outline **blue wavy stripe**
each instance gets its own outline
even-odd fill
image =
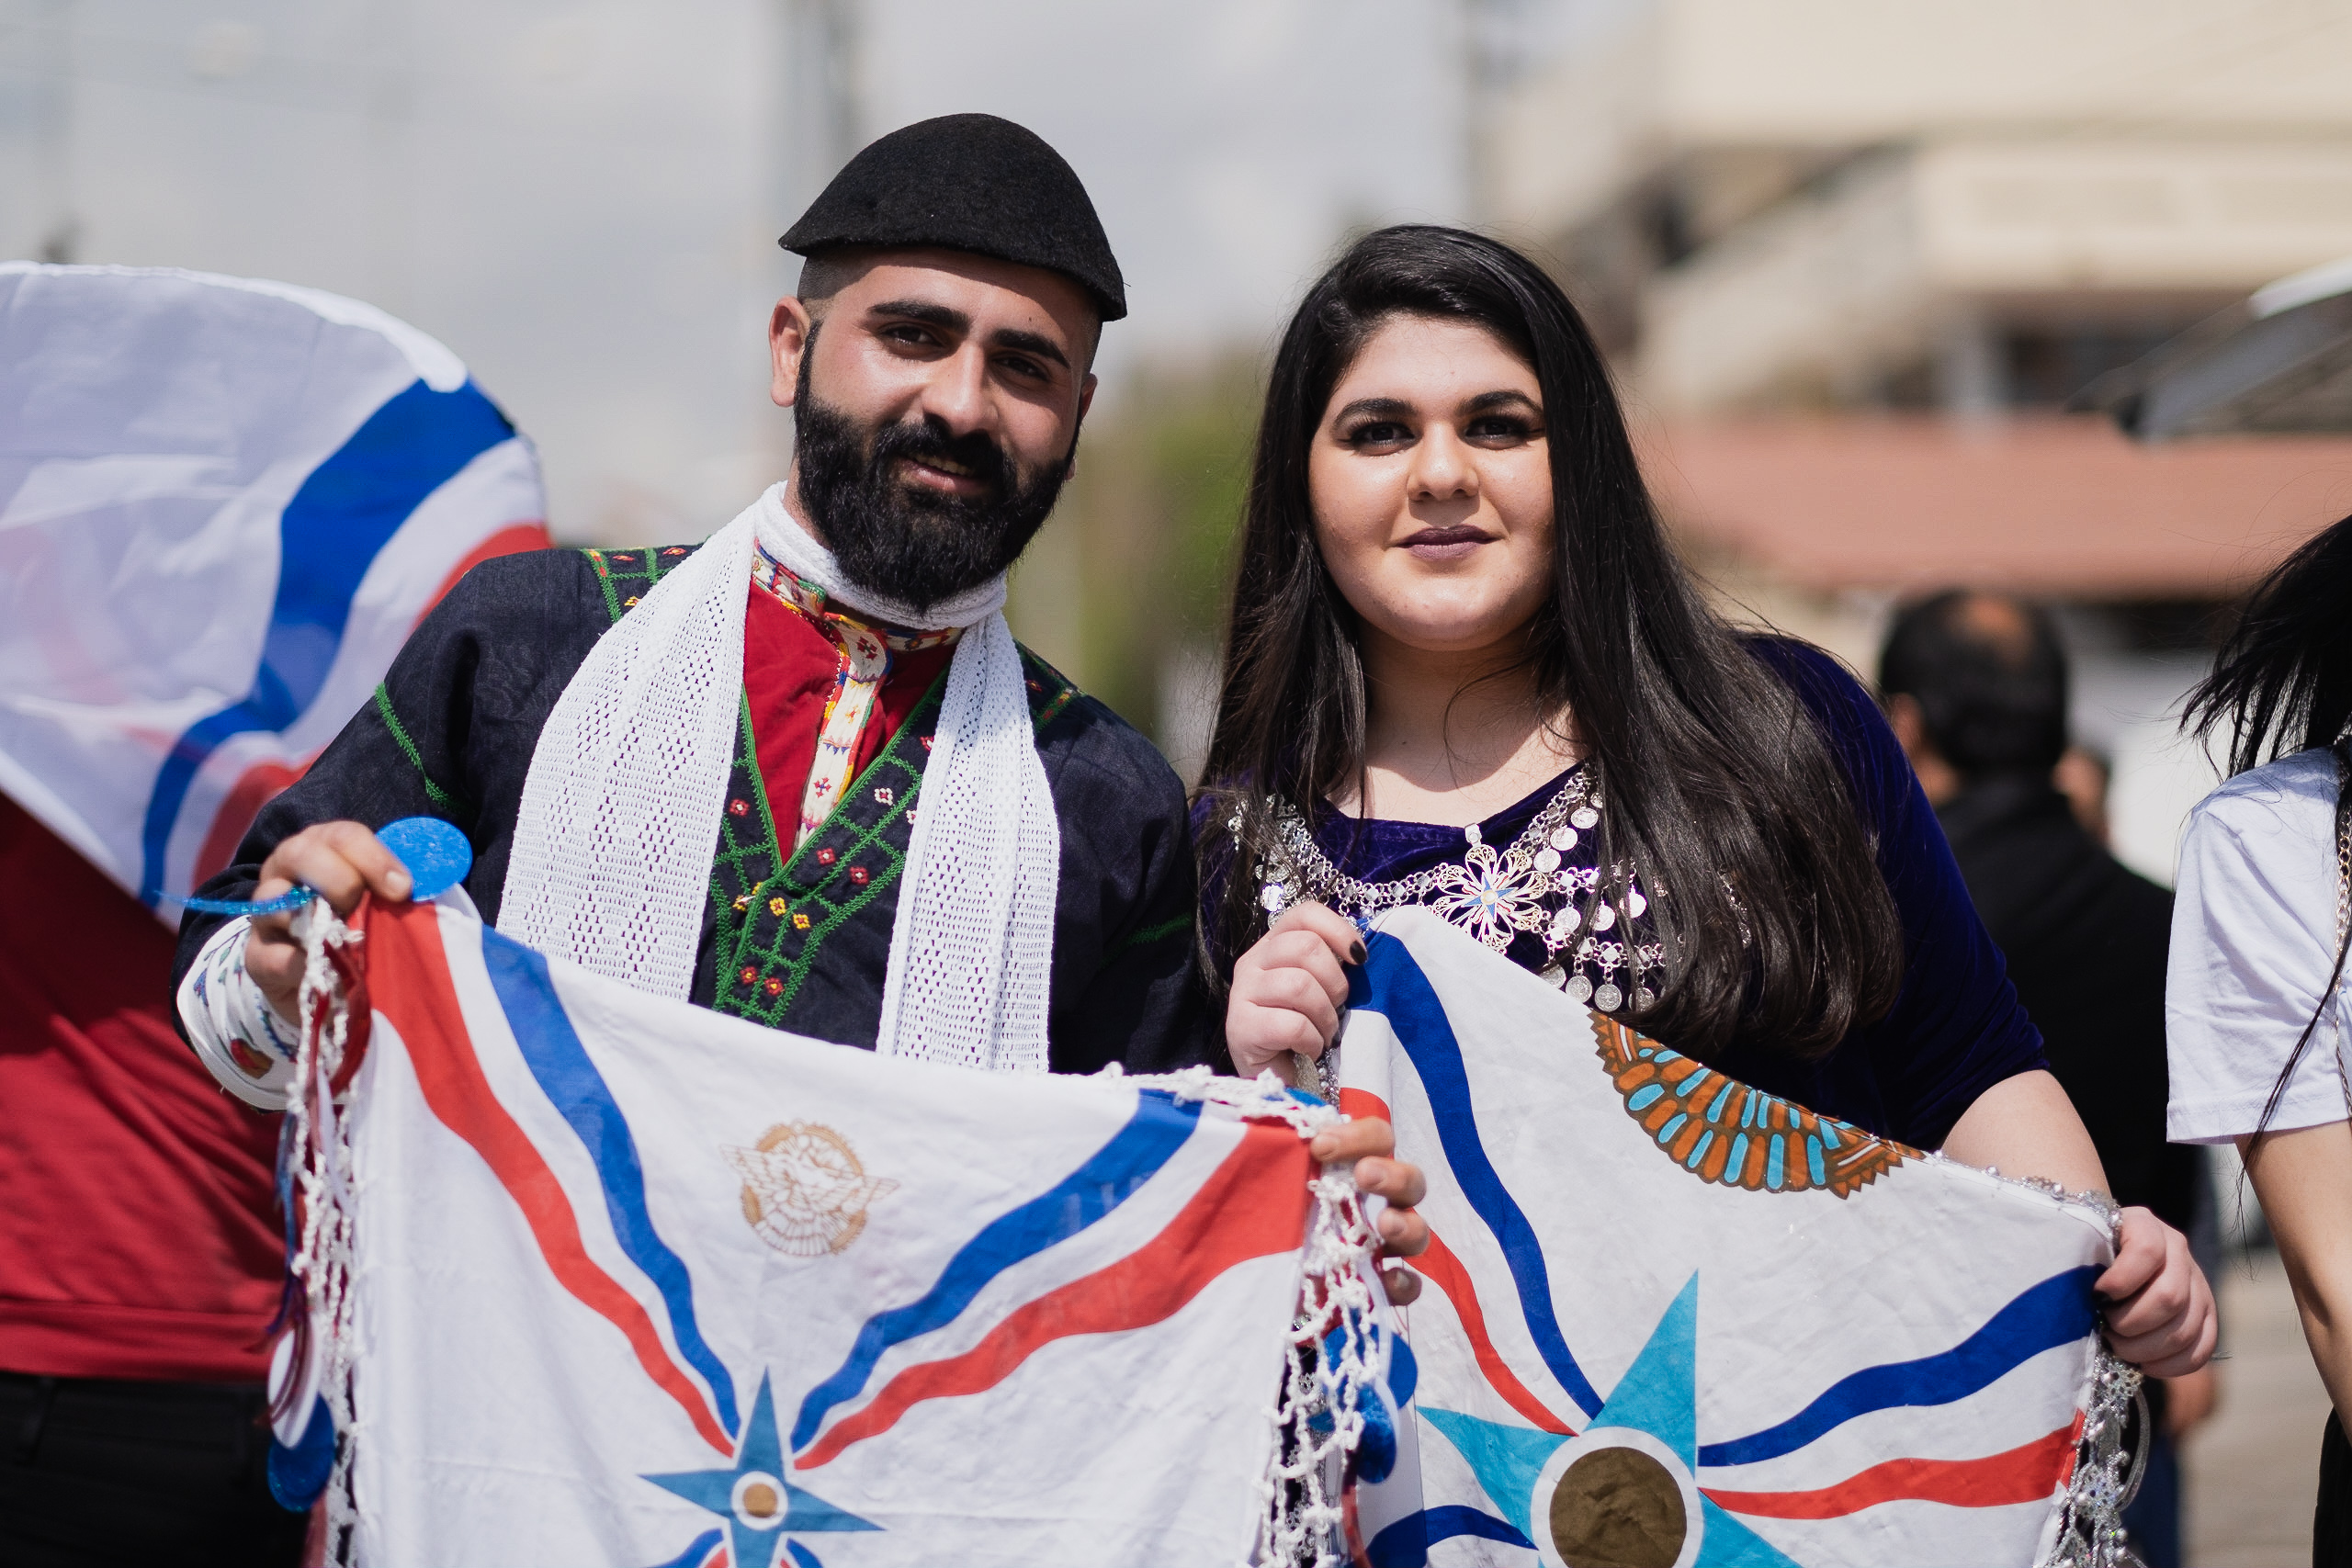
[[[1079,1168],[1048,1190],[994,1220],[956,1253],[930,1291],[914,1302],[868,1318],[842,1367],[807,1393],[793,1427],[789,1447],[796,1452],[808,1445],[830,1410],[861,1393],[881,1357],[891,1348],[953,1322],[1001,1271],[1079,1234],[1114,1210],[1167,1163],[1198,1123],[1200,1105],[1179,1103],[1159,1091],[1143,1091],[1130,1121]]]
[[[1518,1529],[1503,1520],[1464,1505],[1447,1505],[1409,1515],[1385,1527],[1367,1545],[1366,1553],[1371,1568],[1425,1568],[1428,1548],[1444,1540],[1464,1537],[1491,1540],[1532,1550],[1534,1544]]]
[[[1350,1006],[1385,1016],[1411,1061],[1431,1105],[1446,1161],[1469,1203],[1492,1232],[1504,1253],[1531,1337],[1551,1372],[1589,1418],[1604,1402],[1579,1367],[1565,1340],[1555,1314],[1546,1265],[1535,1233],[1486,1155],[1476,1123],[1460,1046],[1438,997],[1404,943],[1384,932],[1367,936],[1368,960],[1354,975]]]
[[[490,979],[526,1062],[538,1084],[584,1145],[600,1177],[608,1214],[623,1253],[658,1289],[680,1353],[711,1389],[722,1427],[730,1434],[741,1430],[733,1379],[699,1332],[691,1280],[685,1264],[660,1235],[648,1211],[643,1167],[626,1117],[585,1051],[553,988],[543,956],[485,928],[481,934],[482,953]]]
[[[658,1568],[698,1568],[721,1541],[724,1531],[714,1528],[696,1538],[683,1553]]]
[[[509,421],[472,382],[444,394],[418,380],[380,406],[345,444],[314,468],[280,514],[277,586],[254,683],[244,698],[191,726],[167,753],[149,801],[142,830],[141,897],[152,905],[159,901],[169,839],[198,768],[224,740],[246,731],[284,729],[303,713],[319,693],[338,650],[356,590],[378,553],[424,500],[484,451],[514,435]]]
[[[2087,1266],[2056,1274],[2021,1292],[1959,1346],[1937,1355],[1865,1369],[1840,1380],[1792,1417],[1748,1437],[1699,1447],[1696,1460],[1703,1467],[1750,1463],[1791,1453],[1857,1416],[1889,1407],[1949,1404],[1978,1392],[2038,1353],[2082,1339],[2095,1330],[2097,1309],[2091,1285],[2102,1269]]]

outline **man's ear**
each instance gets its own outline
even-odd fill
[[[779,299],[772,314],[769,332],[772,358],[772,400],[779,407],[789,408],[795,404],[802,356],[810,350],[816,329],[810,311],[799,297],[787,295]]]

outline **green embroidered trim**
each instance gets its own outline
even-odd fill
[[[387,685],[379,682],[375,694],[375,705],[381,719],[407,759],[416,770],[428,798],[433,805],[445,810],[458,808],[458,803],[455,796],[434,781],[427,771],[420,751],[400,720],[390,698]]]
[[[917,796],[946,680],[944,671],[879,755],[860,773],[830,815],[778,874],[773,873],[781,844],[766,806],[746,703],[712,885],[716,920],[714,1010],[781,1028],[828,939],[899,883],[912,831],[909,815]],[[761,828],[752,829],[752,801],[760,800]]]
[[[1194,923],[1193,916],[1187,914],[1133,932],[1112,950],[1114,954],[1124,953],[1131,949],[1157,942],[1173,935],[1191,932]]]
[[[588,547],[581,551],[596,573],[609,615],[615,621],[641,600],[642,594],[695,552],[700,546],[639,547],[617,552]]]
[[[1016,644],[1023,665],[1035,732],[1041,733],[1080,694],[1075,685],[1066,677],[1026,648]]]

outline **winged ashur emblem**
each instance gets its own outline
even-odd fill
[[[1600,1058],[1632,1117],[1670,1157],[1703,1180],[1760,1192],[1825,1190],[1845,1199],[1909,1159],[1921,1158],[1918,1151],[1757,1089],[1642,1036],[1597,1011],[1591,1017]]]
[[[846,1139],[832,1129],[817,1123],[796,1122],[770,1126],[753,1147],[724,1146],[723,1154],[742,1177],[741,1206],[746,1220],[769,1246],[792,1257],[812,1258],[846,1249],[865,1229],[869,1205],[898,1187],[894,1180],[868,1176]]]

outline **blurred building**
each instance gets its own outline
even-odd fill
[[[1491,221],[1555,257],[1627,378],[1656,481],[1690,552],[1732,598],[1867,665],[1887,606],[1905,592],[1958,581],[2017,589],[2064,604],[2083,669],[2076,728],[2117,758],[2117,847],[2138,868],[2168,880],[2179,812],[2211,784],[2202,762],[2171,749],[2164,711],[2200,668],[2219,607],[2312,530],[2352,510],[2352,444],[2312,437],[2133,446],[2100,418],[2061,412],[2088,384],[2279,276],[2352,253],[2352,5],[2343,0],[2004,0],[1962,7],[1928,0],[1636,0],[1612,32],[1525,76],[1491,112],[1483,161]]]

